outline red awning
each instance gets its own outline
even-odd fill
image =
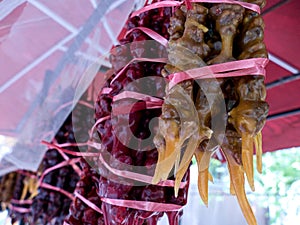
[[[263,16],[265,21],[265,40],[270,56],[270,62],[267,67],[267,100],[270,106],[269,118],[263,131],[263,141],[264,151],[273,151],[286,148],[300,146],[300,76],[299,72],[300,68],[300,23],[299,19],[300,11],[300,0],[269,0],[263,12]]]

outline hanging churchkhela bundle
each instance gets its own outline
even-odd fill
[[[190,79],[184,79],[175,86],[171,81],[166,89],[166,95],[162,110],[162,114],[159,121],[159,130],[155,143],[159,151],[158,162],[153,180],[154,183],[167,179],[173,171],[176,178],[175,189],[175,195],[178,190],[178,185],[187,169],[194,154],[196,158],[199,170],[198,185],[200,195],[206,205],[208,201],[208,181],[211,177],[208,171],[210,157],[214,151],[220,147],[227,160],[231,179],[231,193],[236,195],[246,219],[249,224],[256,224],[255,218],[246,197],[244,189],[244,172],[251,187],[254,191],[253,166],[253,150],[255,145],[257,156],[257,168],[260,173],[262,168],[261,161],[262,148],[261,141],[261,131],[266,120],[269,105],[265,102],[266,93],[263,74],[244,72],[243,76],[227,74],[210,78],[204,78],[197,81]],[[215,64],[226,65],[238,65],[226,63],[241,60],[256,58],[266,64],[267,53],[263,40],[263,33],[264,25],[261,16],[244,5],[223,3],[218,4],[198,3],[192,3],[189,10],[184,6],[178,8],[173,18],[177,20],[177,15],[185,15],[185,24],[171,24],[170,31],[178,30],[174,38],[170,39],[168,48],[169,60],[163,71],[164,76],[180,76],[178,71],[184,71],[188,74],[194,68],[209,65],[213,72]],[[183,102],[184,96],[189,96],[194,100],[198,121],[194,119],[194,115],[188,106],[187,97]],[[249,1],[245,2],[258,4],[261,8],[265,5],[265,1]],[[223,123],[224,129],[223,136],[219,129]],[[219,126],[213,127],[213,121],[218,121]],[[222,111],[222,102],[225,102],[226,110]],[[196,78],[202,75],[198,74]]]
[[[166,212],[169,218],[170,224],[178,224],[182,206],[186,204],[188,183],[183,182],[177,199],[174,195],[173,186],[174,181],[169,181],[162,185],[151,185],[151,179],[153,175],[158,154],[155,148],[151,134],[157,125],[155,122],[150,125],[150,121],[161,114],[160,106],[164,93],[165,81],[161,76],[161,71],[165,63],[161,58],[166,56],[165,47],[151,39],[151,35],[148,31],[152,29],[164,38],[168,38],[167,28],[171,14],[171,8],[161,8],[148,11],[130,19],[127,24],[127,36],[120,41],[121,45],[114,47],[110,57],[113,68],[106,75],[110,76],[101,92],[95,105],[96,109],[97,130],[100,136],[103,149],[100,156],[104,158],[100,163],[100,174],[98,194],[102,201],[102,208],[105,224],[135,224],[139,225],[148,224],[157,224],[158,219]],[[124,174],[124,170],[136,174],[136,177],[125,175],[117,175],[118,170]],[[150,179],[146,180],[140,179],[138,173]],[[187,180],[187,173],[182,181]],[[149,126],[154,126],[150,131]],[[111,156],[106,158],[105,154]]]
[[[90,167],[87,162],[83,160],[80,162],[82,170],[82,174],[79,181],[77,182],[76,187],[74,192],[75,194],[75,198],[70,206],[68,215],[65,219],[65,224],[73,225],[86,224],[104,225],[103,214],[101,210],[101,200],[97,194],[97,188],[99,177],[99,175],[96,170]],[[88,204],[85,202],[89,202]]]
[[[74,168],[79,169],[76,164],[68,165],[63,163],[69,160],[69,157],[62,152],[60,152],[55,149],[49,149],[45,154],[44,158],[37,173],[32,173],[28,171],[17,171],[17,177],[16,184],[13,190],[13,198],[10,202],[9,213],[13,223],[17,221],[29,224],[62,224],[65,217],[68,213],[73,196],[73,192],[78,179],[78,175]],[[69,116],[56,135],[52,143],[60,144],[75,143],[74,135],[73,132],[71,116]],[[69,151],[78,151],[77,147],[68,147]]]
[[[1,210],[5,210],[8,206],[10,202],[13,197],[13,193],[16,182],[17,177],[17,173],[15,172],[11,172],[1,177],[0,182],[0,196]]]

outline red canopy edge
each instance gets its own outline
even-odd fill
[[[269,117],[265,126],[263,130],[263,151],[266,152],[284,149],[294,147],[300,146],[300,108],[275,115]]]

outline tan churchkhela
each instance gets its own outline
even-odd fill
[[[219,148],[227,160],[231,183],[230,192],[236,196],[248,224],[253,225],[257,224],[256,220],[245,193],[245,175],[252,190],[254,191],[253,153],[255,148],[257,159],[257,171],[262,172],[262,138],[261,131],[265,123],[268,112],[268,105],[265,101],[266,93],[264,82],[264,76],[247,74],[246,76],[234,77],[201,79],[196,81],[191,79],[178,84],[166,87],[166,95],[162,110],[162,114],[159,120],[159,130],[154,140],[159,153],[158,162],[153,179],[154,184],[166,179],[171,175],[175,175],[175,196],[178,192],[180,183],[190,164],[194,155],[198,165],[198,185],[199,193],[204,203],[208,205],[208,182],[212,177],[209,172],[210,157]],[[218,4],[200,3],[192,3],[192,9],[187,9],[186,5],[178,8],[171,19],[169,30],[170,36],[168,48],[168,57],[169,61],[162,72],[163,76],[190,69],[239,60],[254,58],[267,58],[267,51],[263,41],[264,35],[264,23],[262,17],[258,13],[237,4],[222,3]],[[244,2],[256,4],[263,8],[266,3],[265,0],[249,0]],[[224,126],[213,126],[212,122],[216,120]],[[222,104],[227,109],[222,111]]]

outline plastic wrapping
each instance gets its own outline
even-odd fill
[[[1,110],[0,133],[0,175],[16,169],[23,169],[35,171],[38,167],[47,148],[41,144],[42,140],[51,141],[57,131],[67,116],[71,111],[74,104],[85,90],[103,64],[108,68],[109,64],[105,56],[112,46],[117,42],[117,37],[122,29],[127,18],[132,9],[143,1],[115,0],[92,0],[88,1],[76,0],[60,0],[56,1],[38,0],[5,0],[0,2],[0,66],[2,74],[0,78],[0,100]],[[80,80],[84,75],[84,81]]]

